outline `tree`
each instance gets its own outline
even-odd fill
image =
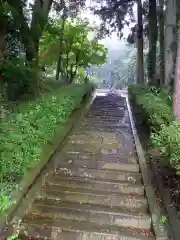
[[[46,49],[47,50],[46,57],[46,61],[45,59],[46,64],[50,64],[57,63],[59,57],[59,53],[61,53],[61,62],[62,66],[61,71],[61,77],[69,83],[70,83],[77,77],[79,69],[85,68],[91,65],[98,64],[102,64],[106,61],[107,49],[105,49],[103,45],[99,44],[96,39],[88,40],[88,34],[92,29],[87,22],[80,21],[66,21],[64,24],[63,21],[58,19],[57,21],[53,22],[53,24],[49,30],[50,32],[46,31],[43,36],[41,40],[41,47],[42,51]],[[59,39],[59,32],[62,28],[62,23],[64,26],[64,31],[63,35],[62,48],[60,43],[62,39]]]
[[[141,83],[140,84],[144,83],[144,67],[143,50],[143,30],[142,13],[142,4],[141,0],[137,0],[137,15],[138,21],[137,28],[137,83]]]
[[[165,61],[164,56],[164,0],[159,0],[159,34],[160,50],[160,85],[162,86],[164,84],[165,72],[164,59]]]
[[[174,115],[176,119],[176,120],[180,120],[180,29],[179,27],[178,39],[177,54],[176,58],[176,62],[175,79],[175,85],[173,99],[173,109]]]
[[[174,54],[176,54],[175,46],[176,38],[176,0],[167,0],[166,2],[165,21],[165,84],[169,89],[171,84],[173,71],[174,69]]]
[[[9,5],[11,9],[11,13],[20,31],[22,39],[26,54],[26,58],[29,63],[32,63],[33,58],[34,59],[36,63],[37,66],[38,64],[39,40],[41,36],[47,22],[49,13],[52,6],[53,0],[35,0],[33,5],[32,6],[32,14],[30,27],[29,24],[28,19],[24,12],[26,12],[24,10],[26,7],[27,2],[26,0],[20,1],[22,0],[13,1],[15,0],[7,0],[8,4]]]
[[[149,45],[148,62],[148,80],[150,85],[157,85],[156,80],[156,53],[157,35],[157,17],[156,4],[156,0],[149,0],[149,14],[148,18],[149,18],[148,24],[149,38]]]

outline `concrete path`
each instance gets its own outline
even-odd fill
[[[110,94],[106,93],[104,97],[102,90],[100,95],[96,97],[87,115],[81,123],[72,131],[62,152],[59,152],[53,162],[54,166],[49,172],[46,178],[45,185],[41,188],[30,209],[23,220],[21,234],[22,239],[81,240],[154,240],[151,230],[151,219],[148,210],[148,206],[135,149],[133,137],[131,130],[125,98],[118,96],[120,94]]]

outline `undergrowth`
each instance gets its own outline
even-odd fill
[[[172,99],[170,94],[165,90],[161,90],[154,88],[150,88],[147,86],[135,85],[129,86],[129,96],[131,100],[140,110],[142,119],[147,123],[151,131],[150,142],[150,146],[155,147],[160,149],[161,154],[163,154],[168,164],[170,164],[177,172],[177,174],[180,174],[180,146],[179,148],[180,140],[180,121],[175,121],[172,110]]]
[[[52,93],[43,95],[38,99],[18,106],[16,110],[2,121],[0,131],[0,153],[1,151],[0,160],[0,212],[2,212],[13,203],[13,199],[10,196],[13,189],[18,187],[18,183],[22,180],[23,176],[27,174],[29,170],[34,168],[40,160],[43,148],[53,138],[60,126],[62,130],[71,112],[78,107],[84,95],[92,90],[92,85],[82,84],[73,84],[71,85],[62,87],[58,90]]]

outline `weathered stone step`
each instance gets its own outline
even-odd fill
[[[126,142],[125,139],[119,139],[120,138],[109,140],[105,138],[100,139],[89,139],[91,138],[84,140],[79,139],[73,140],[68,139],[68,145],[64,148],[68,149],[67,148],[73,149],[74,148],[81,150],[79,149],[89,149],[93,151],[94,149],[97,150],[98,148],[99,152],[101,149],[122,149],[122,147],[128,149],[128,151],[130,146],[133,149],[135,149],[134,143],[132,141],[131,146],[129,143],[129,146],[126,146]],[[123,136],[121,137],[123,138]]]
[[[121,120],[124,116],[125,115],[121,113],[117,114],[119,113],[114,113],[107,111],[109,112],[96,112],[87,114],[84,119],[99,119],[104,118],[117,120]]]
[[[100,191],[85,189],[82,192],[82,189],[69,188],[65,187],[55,186],[51,186],[49,189],[47,185],[47,187],[43,187],[39,193],[41,199],[42,198],[52,199],[61,201],[65,201],[84,204],[94,204],[104,206],[113,206],[117,207],[133,209],[137,210],[140,209],[144,212],[147,211],[148,206],[147,205],[147,201],[145,197],[143,196],[129,194],[111,193],[110,193],[106,191]]]
[[[90,139],[91,138],[84,140],[77,139],[75,140],[68,140],[68,145],[66,146],[71,148],[75,146],[75,147],[77,146],[78,147],[86,145],[97,145],[102,148],[106,148],[105,147],[110,145],[113,146],[114,150],[115,148],[117,149],[122,147],[122,145],[125,145],[125,141],[123,141],[117,138],[117,139],[112,140],[108,141],[108,139],[92,139],[94,138]]]
[[[112,132],[102,132],[104,131],[96,133],[96,134],[95,136],[94,132],[84,132],[79,131],[81,133],[77,134],[78,130],[76,130],[76,134],[73,134],[73,131],[68,137],[68,139],[74,141],[72,140],[76,141],[74,140],[80,140],[85,141],[89,139],[97,140],[98,141],[103,139],[104,138],[109,139],[111,136],[112,140],[113,140],[117,138],[121,138],[122,132],[124,133],[125,132],[121,131],[121,134],[117,132],[116,133]],[[130,143],[133,142],[134,144],[134,138],[129,134],[130,135],[126,134],[129,136],[126,136],[130,142]],[[88,135],[86,134],[88,133]]]
[[[154,240],[154,237],[148,237],[140,236],[143,230],[127,228],[113,227],[109,227],[98,225],[94,223],[90,223],[82,222],[74,220],[56,220],[48,219],[44,217],[39,217],[34,220],[28,219],[24,219],[23,225],[26,230],[26,234],[35,238],[41,237],[45,239],[58,240],[66,240],[70,239],[75,240]]]
[[[101,109],[100,107],[92,108],[90,109],[89,114],[98,113],[102,114],[103,113],[110,113],[118,115],[123,113],[124,111],[123,107],[122,109],[121,109],[117,107],[115,108],[108,108],[108,112],[107,109],[107,107],[103,107],[103,105]]]
[[[115,163],[122,163],[137,164],[137,158],[136,156],[129,153],[129,156],[125,156],[116,154],[102,154],[84,153],[73,153],[69,152],[62,153],[61,151],[61,153],[57,155],[56,160],[57,158],[57,162],[59,162],[59,159],[67,162],[72,160],[73,161],[77,160],[82,161],[86,160],[87,161],[104,161],[108,163],[114,162]]]
[[[111,131],[112,132],[122,132],[122,130],[124,131],[131,132],[131,128],[126,124],[122,125],[123,124],[114,124],[111,123],[107,124],[103,124],[105,125],[101,124],[102,125],[98,124],[98,125],[96,124],[92,125],[90,124],[85,126],[81,125],[79,126],[78,131],[81,132],[85,133],[85,132],[89,133],[88,132],[98,131],[107,132]],[[73,132],[77,132],[77,131],[75,128]]]
[[[112,170],[91,169],[86,169],[74,166],[67,168],[60,168],[60,167],[55,169],[55,173],[63,177],[65,176],[69,176],[84,177],[91,179],[97,178],[101,178],[104,180],[113,180],[118,182],[119,181],[133,182],[139,184],[141,183],[141,174],[139,173],[118,171]]]
[[[136,155],[136,151],[134,149],[130,151],[119,151],[119,149],[101,149],[101,151],[97,152],[93,152],[87,151],[84,149],[83,148],[80,152],[79,149],[74,148],[67,146],[63,148],[62,153],[62,154],[66,153],[69,154],[73,155],[71,154],[84,155],[82,156],[89,154],[93,154],[95,156],[101,156],[103,155],[107,157],[111,162],[111,157],[112,155],[112,159],[114,159],[113,155],[114,156],[118,156],[120,158],[126,158],[130,159],[133,155],[134,158]],[[113,161],[115,160],[112,160]]]
[[[103,109],[102,110],[100,109],[97,109],[89,111],[89,113],[85,116],[102,116],[104,115],[111,116],[119,118],[119,117],[124,116],[124,112],[123,111],[119,111],[115,110],[116,111]]]
[[[121,163],[108,163],[104,161],[100,161],[86,160],[72,160],[68,161],[60,161],[59,166],[59,167],[64,168],[75,167],[95,169],[100,170],[98,169],[107,170],[113,170],[127,172],[132,172],[136,173],[140,172],[139,164],[135,164]]]
[[[85,145],[90,144],[88,145],[92,144],[90,145],[95,144],[101,144],[103,147],[103,144],[110,144],[108,145],[119,144],[116,146],[120,146],[121,140],[117,138],[118,139],[112,139],[108,141],[108,139],[103,139],[103,138],[99,136],[98,138],[97,136],[96,140],[94,136],[94,138],[89,138],[85,140],[81,140],[77,138],[76,140],[70,140],[69,138],[68,143],[70,145]]]
[[[117,107],[115,108],[111,108],[111,107],[109,108],[108,106],[108,110],[107,112],[107,107],[104,107],[100,106],[102,107],[91,108],[89,112],[89,114],[98,113],[102,114],[103,113],[110,113],[114,114],[113,113],[118,115],[123,113],[125,108],[121,108],[121,109]]]
[[[106,119],[90,119],[84,120],[81,124],[81,126],[93,126],[100,127],[98,126],[103,126],[107,127],[105,126],[117,127],[120,122],[119,120],[113,120],[105,118]]]
[[[96,120],[101,119],[116,120],[122,120],[124,116],[123,115],[123,114],[116,115],[111,113],[107,113],[103,112],[105,113],[97,113],[85,115],[87,116],[83,119],[86,120]]]
[[[26,218],[31,219],[35,219],[37,215],[53,219],[53,220],[62,219],[67,219],[83,221],[88,222],[93,222],[100,225],[106,225],[124,227],[128,227],[144,229],[149,230],[151,229],[151,219],[149,215],[141,213],[136,213],[125,211],[120,209],[114,208],[105,208],[98,206],[88,205],[76,204],[72,204],[64,202],[59,202],[59,204],[55,204],[51,201],[39,201],[37,204],[37,202],[32,205],[32,211],[27,214]]]
[[[80,130],[75,130],[77,131],[73,131],[71,135],[67,138],[70,140],[75,141],[87,141],[89,140],[98,141],[96,142],[105,140],[106,141],[108,140],[109,142],[112,141],[116,140],[121,141],[125,139],[129,141],[127,142],[130,144],[134,144],[135,147],[135,144],[134,139],[131,134],[131,133],[128,132],[123,130],[117,131],[116,132],[110,131],[92,131],[84,132]],[[73,133],[75,132],[76,134]]]
[[[79,144],[69,144],[64,147],[63,152],[87,152],[91,153],[92,152],[95,154],[106,154],[104,153],[111,154],[115,154],[128,156],[129,153],[134,151],[135,153],[135,149],[134,146],[126,146],[118,143],[112,144],[103,144],[99,143],[99,144]]]
[[[132,140],[133,139],[132,136],[132,132],[131,128],[130,128],[126,125],[127,126],[120,124],[116,127],[116,128],[110,125],[111,126],[89,126],[89,125],[85,127],[83,126],[79,126],[79,128],[74,128],[72,132],[72,134],[78,135],[85,134],[92,134],[96,131],[97,133],[97,131],[102,132],[108,132],[113,133],[111,132],[116,132],[117,135],[123,134],[121,133],[123,132],[129,135],[129,138],[130,136]]]
[[[52,175],[52,174],[48,176],[46,180],[46,184],[49,186],[54,185],[66,187],[75,188],[83,189],[95,190],[104,191],[115,193],[115,192],[125,194],[133,194],[144,195],[144,186],[142,185],[132,184],[125,182],[123,182],[119,183],[110,181],[106,181],[102,179],[87,180],[86,178],[68,177],[63,178],[56,175]]]

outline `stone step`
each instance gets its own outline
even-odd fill
[[[99,115],[107,114],[107,115],[119,117],[119,116],[124,115],[124,111],[120,111],[117,109],[114,110],[110,109],[107,111],[107,109],[91,109],[93,110],[89,111],[88,116],[90,115],[91,116],[98,114]]]
[[[100,140],[102,141],[98,141],[91,139],[85,141],[79,140],[74,141],[68,140],[68,144],[63,148],[69,151],[69,148],[72,152],[72,149],[80,152],[81,151],[93,152],[93,153],[97,154],[97,152],[100,153],[102,153],[104,149],[111,150],[116,150],[120,155],[120,152],[126,151],[126,153],[131,151],[130,150],[136,151],[133,143],[130,146],[130,143],[127,147],[126,142],[126,140],[124,139],[118,140],[118,139],[113,142],[111,140],[111,142],[106,139]]]
[[[114,115],[116,114],[109,113],[103,112],[105,113],[97,114],[99,113],[90,114],[86,115],[84,119],[82,120],[96,120],[100,119],[111,120],[117,121],[118,120],[122,120],[124,118],[124,114]]]
[[[97,130],[88,131],[76,130],[76,131],[74,130],[70,136],[67,138],[70,140],[80,140],[85,141],[90,139],[93,140],[98,141],[102,141],[103,139],[111,141],[117,140],[117,139],[121,141],[125,139],[128,140],[128,144],[133,144],[135,145],[134,139],[131,134],[131,132],[126,129],[127,130],[120,129],[115,132],[111,130],[106,131],[102,130],[102,131],[100,130],[101,128]]]
[[[90,161],[104,161],[107,163],[124,163],[133,164],[137,164],[137,158],[136,156],[129,153],[129,156],[126,157],[122,155],[112,154],[101,154],[85,153],[76,153],[66,152],[62,152],[56,156],[57,162],[61,161],[67,161],[67,162],[71,160],[74,161],[76,160],[81,161],[85,161],[83,160]]]
[[[121,122],[122,118],[116,118],[105,116],[100,116],[102,117],[93,116],[95,117],[90,117],[84,118],[84,119],[81,124],[81,125],[88,124],[90,125],[91,123],[96,124],[96,123],[99,124],[105,123],[109,124],[107,123],[113,123],[111,124],[116,123],[114,124]]]
[[[26,235],[31,236],[33,238],[41,239],[58,240],[97,240],[155,240],[154,237],[146,237],[141,234],[146,232],[143,230],[127,228],[113,227],[109,227],[98,225],[94,223],[90,223],[74,220],[54,220],[43,217],[39,217],[34,220],[30,219],[25,219],[21,225],[26,229]],[[22,231],[22,235],[25,235]]]
[[[132,138],[132,131],[130,127],[126,125],[120,124],[117,126],[113,127],[112,125],[108,126],[107,125],[105,126],[93,126],[89,125],[85,127],[80,125],[79,128],[74,128],[71,133],[75,135],[87,134],[87,136],[90,135],[94,134],[95,130],[97,133],[97,131],[102,132],[108,132],[113,133],[111,132],[116,132],[116,135],[122,135],[122,132],[127,134],[125,135],[127,135]]]
[[[88,115],[92,115],[93,116],[95,114],[101,115],[104,114],[108,114],[112,116],[112,115],[115,116],[119,117],[120,116],[125,112],[123,111],[119,111],[119,109],[108,109],[108,110],[107,112],[107,108],[103,108],[99,109],[98,108],[94,109],[91,109],[91,111],[89,111]]]
[[[79,167],[72,166],[70,167],[69,165],[69,168],[63,168],[59,167],[54,170],[55,174],[59,175],[62,177],[68,176],[83,177],[91,179],[97,178],[101,178],[104,180],[109,180],[118,181],[116,182],[122,181],[131,182],[139,184],[141,183],[141,173],[127,172],[113,170],[109,170],[93,169],[87,169]]]
[[[54,205],[54,201],[43,200],[45,201],[38,201],[33,203],[31,212],[27,213],[26,218],[29,219],[34,219],[38,216],[54,219],[52,220],[57,220],[63,219],[67,220],[69,219],[73,220],[77,220],[85,222],[93,222],[100,225],[126,227],[138,228],[148,230],[150,231],[151,227],[151,219],[149,215],[144,213],[137,213],[125,210],[124,209],[112,208],[82,204],[78,204],[63,202],[59,202],[57,201]]]
[[[59,160],[59,163],[57,167],[65,168],[74,167],[86,168],[95,169],[100,170],[98,169],[105,170],[113,170],[127,172],[132,172],[136,173],[140,172],[139,164],[118,163],[113,162],[111,163],[110,163],[103,161],[84,160],[71,160],[67,161],[63,159],[62,158],[60,162]]]
[[[131,151],[119,151],[119,149],[101,149],[101,151],[97,152],[86,151],[85,149],[82,149],[80,152],[79,149],[74,148],[67,146],[62,149],[62,154],[66,154],[65,153],[72,155],[72,154],[76,154],[77,156],[82,155],[80,156],[88,155],[92,155],[96,157],[96,156],[106,156],[106,160],[108,157],[109,161],[114,161],[116,155],[117,157],[118,155],[119,161],[120,161],[124,159],[131,159],[132,157],[135,158],[136,156],[136,151],[134,149]],[[101,157],[102,160],[103,157]]]
[[[50,188],[46,186],[42,188],[38,194],[37,198],[41,199],[41,198],[58,200],[61,201],[66,201],[75,203],[86,204],[94,204],[104,206],[112,206],[137,210],[140,209],[145,212],[145,210],[146,212],[148,207],[146,198],[143,196],[132,194],[109,193],[110,192],[104,191],[100,191],[85,189],[79,189],[56,186],[51,186]]]
[[[97,113],[85,115],[87,116],[83,119],[86,120],[93,120],[104,119],[117,121],[118,120],[122,120],[124,116],[123,114],[116,115],[111,113],[107,113],[103,112],[105,113]]]
[[[86,126],[89,127],[89,126],[94,127],[92,126],[99,127],[103,126],[106,127],[106,126],[109,127],[107,126],[114,127],[119,127],[117,126],[121,123],[120,122],[119,120],[110,121],[112,120],[105,118],[107,119],[97,119],[91,120],[93,119],[88,119],[83,121],[80,126],[83,127],[83,126],[86,127]]]
[[[121,182],[119,183],[110,181],[106,181],[102,179],[100,179],[88,180],[84,178],[71,177],[67,177],[63,178],[56,175],[54,175],[50,174],[46,179],[46,184],[49,186],[54,185],[66,187],[82,189],[83,192],[83,189],[95,190],[111,192],[113,193],[132,194],[144,195],[144,185],[132,184],[125,182]]]
[[[87,115],[102,114],[107,114],[105,113],[110,114],[117,116],[125,114],[124,113],[124,109],[118,109],[118,107],[115,109],[113,109],[109,108],[111,109],[103,108],[96,108],[90,109],[89,114]]]
[[[64,147],[63,152],[87,152],[97,154],[106,154],[104,153],[111,154],[109,153],[114,154],[125,155],[125,153],[127,157],[130,152],[135,152],[134,146],[127,146],[117,143],[113,144],[83,144],[69,144]]]
[[[87,132],[81,133],[81,131],[78,135],[76,131],[76,134],[72,134],[68,136],[68,140],[77,141],[75,140],[85,141],[89,139],[97,140],[97,141],[101,140],[100,141],[104,138],[108,138],[108,140],[111,136],[112,138],[112,140],[119,138],[119,140],[121,136],[122,135],[122,131],[121,131],[121,135],[120,134],[116,132],[117,133],[112,132],[108,132],[107,134],[107,132],[103,133],[104,132],[98,132],[95,136],[94,132],[88,132],[88,134],[87,136]],[[134,139],[131,134],[130,133],[127,137],[131,144],[132,141],[135,145],[134,140]]]
[[[125,133],[126,130],[127,133],[131,133],[131,127],[130,129],[129,125],[125,124],[113,124],[111,123],[107,124],[109,123],[102,125],[104,124],[99,125],[101,124],[96,125],[90,124],[85,126],[81,125],[79,126],[78,131],[79,132],[85,133],[86,131],[87,133],[90,132],[98,131],[101,132],[114,132],[118,133],[118,132],[122,133],[122,129]],[[77,133],[77,129],[74,129],[73,133]]]

